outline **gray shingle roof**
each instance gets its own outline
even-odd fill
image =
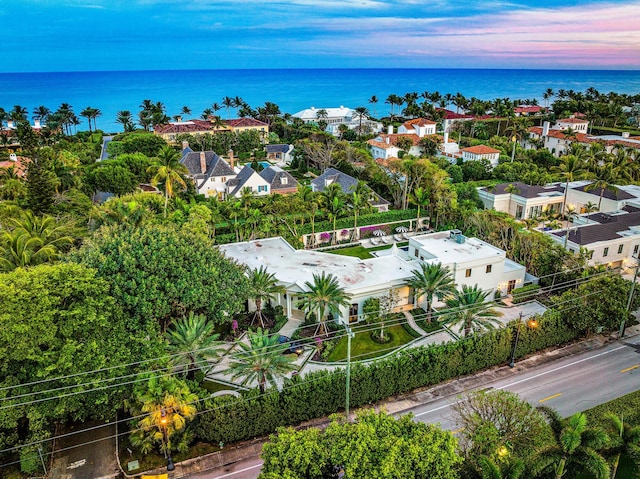
[[[297,180],[288,172],[277,166],[273,165],[264,169],[259,173],[262,178],[270,184],[271,190],[273,192],[284,189],[297,188],[298,184]],[[286,178],[286,183],[283,182],[283,178]]]
[[[570,229],[568,240],[577,244],[583,246],[598,242],[621,238],[620,233],[629,230],[630,227],[636,226],[640,226],[640,211],[626,214],[613,214],[599,213],[596,215],[591,215],[589,218],[595,221],[600,220],[598,224],[590,224],[581,226],[575,229]],[[565,238],[565,230],[551,233],[558,237]]]
[[[525,198],[534,198],[554,192],[564,193],[564,187],[562,184],[558,184],[546,186],[530,185],[520,182],[515,182],[511,183],[505,183],[499,184],[492,188],[485,187],[481,189],[495,195],[507,194],[506,190],[511,184],[516,189],[512,194]]]
[[[269,144],[271,145],[266,145],[266,149],[267,153],[284,153],[288,152],[290,148],[290,144]]]
[[[617,191],[611,188],[604,189],[603,197],[609,199],[617,201],[623,200],[634,199],[637,198],[623,190],[619,189]],[[598,188],[588,189],[589,184],[584,186],[576,187],[571,189],[579,191],[584,191],[590,193],[599,197],[602,191]]]
[[[232,168],[213,151],[208,151],[204,152],[205,155],[206,171],[202,173],[200,158],[201,152],[196,152],[190,151],[184,155],[180,161],[188,170],[190,175],[198,179],[205,179],[210,177],[231,176],[236,175]]]
[[[357,187],[358,180],[334,168],[329,168],[321,175],[311,181],[315,191],[321,192],[325,189],[327,180],[331,183],[338,183],[345,194],[349,194]],[[374,199],[371,204],[375,206],[390,204],[389,202],[373,191]]]

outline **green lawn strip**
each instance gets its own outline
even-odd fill
[[[237,390],[237,388],[227,384],[211,380],[206,380],[202,382],[201,386],[209,392],[213,393],[226,390]]]
[[[414,337],[407,332],[403,325],[391,319],[385,332],[393,337],[389,342],[382,344],[374,342],[371,338],[371,334],[370,327],[360,328],[365,330],[356,331],[351,343],[351,356],[353,360],[360,360],[369,359],[389,353],[394,349],[399,347],[415,339]],[[347,337],[342,337],[329,355],[328,362],[345,361],[347,356]]]
[[[386,244],[379,246],[370,248],[366,248],[362,246],[355,246],[346,248],[342,248],[331,250],[325,251],[328,253],[357,257],[361,259],[366,259],[374,257],[369,253],[372,251],[376,251],[390,249],[393,245]],[[402,247],[408,245],[408,242],[400,242],[396,244],[398,247]]]

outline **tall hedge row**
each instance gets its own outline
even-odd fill
[[[197,438],[211,442],[233,442],[273,433],[277,427],[297,424],[307,420],[328,415],[340,411],[345,406],[345,376],[344,369],[332,372],[321,371],[286,381],[282,391],[273,391],[261,396],[257,390],[248,393],[242,398],[226,397],[210,399],[206,404],[207,412],[199,415],[194,425]],[[400,393],[405,393],[420,387],[429,386],[490,367],[508,362],[513,345],[515,327],[510,327],[450,343],[424,348],[411,349],[400,352],[395,356],[366,365],[354,364],[351,371],[351,388],[350,403],[352,407],[367,405]],[[540,319],[538,329],[529,329],[522,324],[517,350],[517,357],[577,339],[579,332],[566,326],[556,312],[549,311]]]

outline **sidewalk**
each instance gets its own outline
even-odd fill
[[[514,374],[514,370],[505,365],[501,365],[475,374],[453,379],[438,385],[421,389],[400,396],[392,397],[373,406],[377,409],[384,408],[389,414],[399,414],[410,410],[415,407],[443,397],[460,394],[486,384]],[[179,463],[170,477],[179,477],[220,467],[245,459],[259,455],[263,444],[268,441],[268,437],[262,437],[229,446],[218,452]],[[566,357],[599,348],[608,343],[617,340],[615,334],[610,336],[600,335],[556,349],[548,350],[518,361],[515,371],[522,371]],[[326,426],[329,422],[329,418],[319,418],[299,425],[298,428]],[[625,337],[640,335],[640,324],[626,329]],[[167,471],[163,468],[155,471],[149,471],[145,474],[159,474]]]

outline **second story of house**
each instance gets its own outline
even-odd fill
[[[239,198],[246,193],[257,196],[265,196],[271,193],[269,183],[265,180],[254,170],[248,165],[246,165],[238,172],[236,177],[228,180],[226,184],[227,192],[227,196]]]
[[[584,119],[576,118],[572,116],[572,117],[557,120],[553,128],[560,130],[567,130],[571,129],[575,132],[583,133],[587,133],[587,129],[590,121]]]
[[[275,194],[275,193],[284,195],[289,194],[293,194],[297,192],[299,183],[297,181],[292,175],[278,166],[272,165],[263,169],[259,174],[261,177],[269,186],[270,193]]]
[[[505,212],[519,220],[538,217],[545,211],[553,211],[560,212],[564,198],[564,186],[558,182],[544,186],[530,185],[520,182],[498,184],[494,187],[484,187],[478,188],[478,195],[485,208]]]
[[[268,161],[281,165],[288,165],[291,161],[294,148],[292,144],[270,144],[265,146]]]
[[[436,122],[426,119],[418,118],[407,121],[398,127],[398,134],[414,134],[421,138],[427,135],[431,135],[436,134]]]
[[[187,168],[189,175],[194,181],[199,194],[203,194],[207,197],[216,196],[222,199],[225,196],[227,189],[226,185],[227,181],[236,177],[236,173],[233,167],[233,156],[230,157],[231,165],[221,158],[214,151],[207,151],[195,152],[188,147],[183,150],[180,162]]]
[[[561,230],[550,232],[550,237],[560,244],[565,245],[568,250],[575,254],[583,248],[587,250],[589,255],[589,264],[594,265],[607,265],[611,267],[622,267],[634,265],[635,261],[632,257],[638,257],[640,246],[640,208],[627,206],[623,210],[606,213],[597,213],[585,216],[581,224],[571,227],[567,230]]]

